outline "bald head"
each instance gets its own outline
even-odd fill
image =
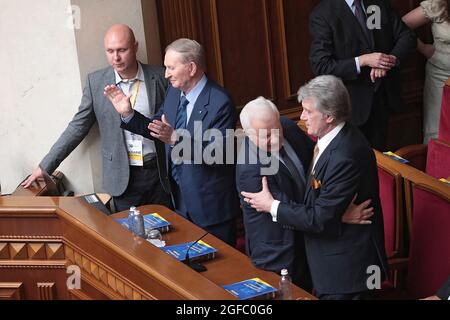
[[[122,78],[127,79],[135,77],[138,69],[137,64],[136,56],[138,48],[138,43],[136,42],[134,34],[132,30],[129,26],[121,24],[118,24],[111,26],[105,34],[104,43],[107,59],[109,63],[119,74]]]
[[[136,42],[133,30],[128,26],[123,24],[115,24],[109,28],[105,35],[105,43],[114,39],[119,38],[127,41],[133,44]]]

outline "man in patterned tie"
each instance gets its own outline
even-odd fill
[[[236,172],[236,182],[238,191],[258,192],[262,189],[261,178],[266,175],[270,190],[276,199],[292,203],[303,203],[312,155],[313,144],[310,138],[299,128],[295,122],[285,117],[281,117],[275,105],[270,100],[260,97],[247,103],[240,113],[240,120],[246,136],[240,147]],[[270,215],[259,213],[241,198],[246,239],[246,251],[255,266],[262,269],[275,272],[279,274],[282,269],[287,268],[295,284],[306,290],[311,291],[311,280],[306,260],[303,233],[287,225],[274,223]],[[368,208],[370,201],[366,201],[358,206],[350,205],[342,217],[342,222],[352,224],[366,224],[372,213],[372,208]],[[277,165],[272,164],[277,161]]]
[[[390,111],[402,111],[402,105],[400,97],[401,92],[399,74],[399,67],[408,56],[414,51],[416,44],[414,33],[408,29],[396,12],[392,8],[388,0],[322,0],[314,9],[310,16],[310,31],[312,38],[310,54],[310,64],[315,75],[334,75],[341,78],[349,91],[352,105],[351,123],[359,128],[374,148],[384,152]]]
[[[299,89],[298,99],[303,108],[301,119],[305,121],[308,134],[318,137],[319,154],[312,165],[312,174],[308,177],[304,203],[294,203],[290,201],[274,199],[266,182],[263,178],[262,189],[259,193],[241,192],[244,199],[255,209],[270,217],[272,221],[304,231],[305,246],[309,268],[317,295],[320,299],[337,300],[369,299],[373,297],[373,289],[379,289],[383,280],[387,275],[387,266],[384,242],[384,227],[380,200],[376,160],[373,150],[358,129],[347,122],[351,109],[349,95],[342,81],[333,75],[318,76]],[[373,215],[370,219],[371,224],[342,224],[343,215],[356,193],[358,201],[370,199],[374,210]],[[372,268],[376,270],[376,286],[371,282]]]
[[[167,46],[164,62],[166,69],[166,77],[171,85],[168,90],[164,103],[160,110],[154,117],[148,118],[131,108],[130,99],[116,86],[105,87],[105,93],[111,100],[116,109],[122,116],[122,128],[129,130],[148,138],[163,141],[166,145],[167,164],[175,208],[178,213],[231,245],[235,243],[235,235],[236,231],[235,218],[239,211],[239,206],[234,177],[235,165],[216,162],[206,163],[202,158],[198,164],[193,155],[183,154],[182,159],[172,157],[173,152],[180,142],[174,132],[188,134],[182,137],[184,143],[185,139],[195,147],[199,147],[201,156],[206,148],[213,149],[219,142],[213,139],[209,141],[196,141],[196,128],[201,128],[200,139],[204,138],[203,132],[214,129],[226,137],[226,129],[234,129],[236,124],[236,114],[234,106],[227,92],[221,87],[206,76],[204,50],[200,44],[191,39],[179,39]],[[222,159],[226,159],[225,154]]]

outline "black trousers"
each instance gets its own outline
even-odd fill
[[[236,219],[233,218],[214,225],[202,226],[200,227],[228,244],[233,247],[236,245],[237,225]],[[175,205],[175,211],[180,215],[192,222],[195,223],[192,219],[188,211],[184,200],[179,187],[173,179],[171,179],[173,194],[174,201]]]
[[[373,290],[369,290],[361,292],[346,294],[324,294],[316,293],[317,297],[321,300],[374,300],[374,294]]]
[[[389,109],[385,97],[385,93],[382,85],[377,92],[374,93],[374,97],[372,103],[371,112],[367,121],[367,122],[360,126],[359,128],[369,142],[372,147],[377,150],[382,152],[386,151],[386,141],[388,129],[389,119]]]
[[[132,206],[140,206],[150,204],[156,204],[163,205],[171,209],[173,208],[172,202],[170,194],[166,193],[163,188],[160,181],[159,176],[156,159],[145,162],[143,167],[134,166],[130,166],[130,176],[128,186],[124,193],[120,196],[113,198],[115,207],[117,212],[127,210]]]

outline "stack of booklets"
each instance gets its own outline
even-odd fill
[[[206,260],[213,259],[217,251],[218,250],[203,241],[199,240],[196,244],[192,245],[195,242],[189,242],[181,244],[173,245],[160,248],[167,253],[174,257],[180,261],[184,261],[186,258],[187,251],[190,246],[189,253],[189,257],[191,261],[196,260]]]
[[[223,286],[223,288],[240,299],[240,300],[255,299],[270,299],[275,298],[275,294],[277,289],[262,280],[258,278],[254,278],[239,282],[228,285]]]
[[[150,213],[152,214],[147,214],[143,215],[144,221],[144,228],[147,229],[156,229],[160,230],[161,233],[167,232],[170,230],[170,226],[171,224],[157,213]],[[128,219],[126,218],[119,218],[115,220],[127,228],[129,228],[128,223]]]

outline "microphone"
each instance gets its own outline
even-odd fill
[[[203,265],[202,264],[190,261],[189,252],[192,247],[201,240],[207,235],[210,233],[208,232],[207,232],[204,234],[190,245],[186,251],[185,262],[189,267],[198,272],[203,272],[207,270],[207,268]]]

